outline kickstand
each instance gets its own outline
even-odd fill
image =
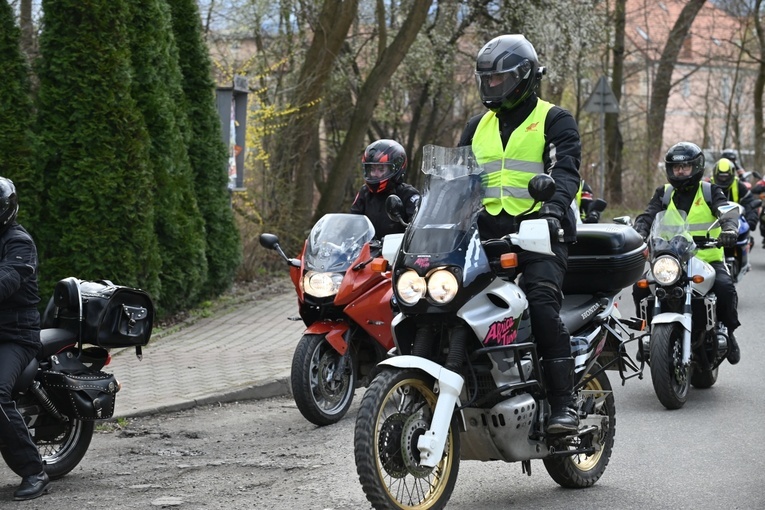
[[[521,461],[522,469],[522,473],[526,473],[530,477],[532,473],[531,470],[531,461],[529,460],[523,460],[525,461]]]

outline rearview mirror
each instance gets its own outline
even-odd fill
[[[401,198],[394,194],[390,194],[386,199],[385,204],[385,209],[388,216],[391,220],[404,224],[402,216],[405,210]]]

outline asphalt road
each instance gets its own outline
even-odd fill
[[[753,269],[738,286],[742,327],[737,331],[743,359],[737,366],[722,365],[717,383],[709,390],[692,390],[687,404],[680,410],[668,411],[656,400],[648,372],[643,380],[631,379],[622,387],[616,374],[610,373],[616,401],[616,440],[609,466],[597,485],[585,490],[564,490],[549,478],[540,461],[532,461],[532,476],[522,475],[520,464],[469,461],[461,463],[457,485],[447,508],[463,510],[479,508],[506,509],[542,508],[547,509],[765,509],[765,442],[762,435],[765,424],[765,349],[762,339],[765,280],[765,252],[758,245],[753,254]],[[189,509],[305,509],[328,510],[369,508],[358,481],[353,455],[353,428],[362,388],[347,417],[334,426],[318,428],[304,420],[289,397],[206,407],[150,417],[131,419],[123,430],[103,431],[95,436],[89,452],[75,471],[52,485],[51,494],[34,501],[17,504],[17,508],[75,510],[86,508],[133,509],[175,507]],[[11,507],[10,497],[18,479],[6,468],[0,470],[0,508]],[[631,302],[627,293],[619,308],[629,315]]]

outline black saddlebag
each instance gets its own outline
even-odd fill
[[[54,291],[55,317],[51,323],[53,327],[77,328],[81,327],[83,342],[107,348],[122,347],[141,347],[147,345],[150,339],[154,320],[154,308],[152,300],[146,292],[134,288],[116,285],[107,280],[95,281],[83,281],[70,277],[58,282]],[[80,310],[82,314],[82,323],[80,324]]]
[[[569,246],[568,269],[564,279],[563,290],[564,294],[589,294],[617,292],[630,286],[642,276],[647,258],[647,248],[641,237],[632,227],[618,224],[579,224],[577,228],[577,242]]]
[[[42,382],[43,386],[58,410],[64,415],[86,421],[106,419],[113,417],[115,406],[115,397],[118,390],[118,384],[113,374],[93,370],[87,367],[70,352],[52,356],[52,369],[42,372]]]

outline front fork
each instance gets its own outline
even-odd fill
[[[685,299],[683,307],[683,313],[669,312],[662,313],[661,308],[661,299],[654,293],[654,309],[653,318],[651,322],[651,328],[658,324],[664,324],[679,323],[683,328],[682,358],[681,362],[684,367],[689,366],[691,355],[692,310],[691,302],[692,294],[690,286],[686,286],[684,295]]]

